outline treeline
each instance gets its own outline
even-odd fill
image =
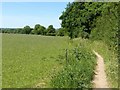
[[[21,34],[30,34],[41,35],[54,36],[63,36],[67,35],[67,31],[63,28],[56,29],[52,26],[54,25],[49,25],[48,28],[45,27],[39,24],[36,24],[34,28],[32,28],[29,26],[28,25],[23,28],[2,28],[2,33],[8,33]]]
[[[25,26],[23,29],[11,30],[2,30],[3,33],[13,33],[30,34],[41,35],[58,36],[63,36],[68,35],[71,39],[75,38],[80,37],[87,39],[97,40],[101,40],[108,44],[110,48],[111,47],[116,47],[117,45],[117,40],[118,34],[117,36],[118,28],[118,12],[117,14],[118,8],[118,2],[71,2],[73,3],[68,3],[65,9],[62,13],[62,15],[58,18],[62,21],[61,26],[61,28],[57,29],[54,28],[53,25],[48,26],[48,28],[46,28],[43,26],[39,24],[36,24],[34,28],[30,28],[29,26]]]
[[[116,47],[117,45],[117,41],[118,23],[118,12],[117,14],[118,8],[118,2],[71,2],[73,3],[68,3],[66,8],[65,10],[59,18],[61,20],[62,20],[61,26],[67,30],[68,34],[71,39],[73,38],[80,37],[95,40],[101,40],[108,44],[111,47]]]

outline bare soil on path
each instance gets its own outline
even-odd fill
[[[93,86],[94,84],[93,88],[109,88],[107,81],[105,70],[104,61],[102,57],[96,52],[93,50],[93,51],[97,57],[97,67],[96,65],[95,75],[93,81]]]

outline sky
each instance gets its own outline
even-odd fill
[[[60,25],[61,21],[60,22],[59,17],[65,9],[68,2],[2,2],[2,26],[0,27],[5,28],[22,28],[27,25],[28,25],[32,28],[36,25],[34,24],[39,24],[44,26],[47,27],[50,25],[52,25],[56,28],[60,28],[62,26]]]

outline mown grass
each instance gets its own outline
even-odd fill
[[[53,73],[57,73],[62,67],[62,63],[61,65],[59,60],[58,62],[58,56],[63,52],[66,47],[68,47],[67,37],[47,37],[43,36],[27,35],[3,34],[2,45],[2,54],[3,58],[2,63],[2,76],[3,74],[2,81],[2,86],[3,88],[7,88],[32,87],[36,87],[36,85],[39,87],[50,87],[49,84],[50,79]],[[44,86],[43,84],[44,82]]]

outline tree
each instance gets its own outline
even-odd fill
[[[39,34],[39,30],[38,29],[40,28],[40,24],[36,24],[34,28],[34,31],[31,31],[35,34]]]
[[[53,25],[49,25],[47,29],[47,35],[55,36],[55,27],[54,29]]]
[[[40,25],[41,24],[36,24],[33,31],[31,32],[38,35],[40,34],[41,35],[45,35],[45,32],[46,28],[45,27]]]
[[[22,28],[17,28],[14,33],[20,33],[18,34],[22,33]]]
[[[64,36],[68,34],[67,31],[67,29],[63,28],[59,28],[57,31],[57,36]]]
[[[40,26],[38,30],[38,33],[42,35],[45,35],[45,30],[47,29],[43,26]]]
[[[23,32],[21,33],[26,34],[30,34],[31,30],[30,26],[26,26],[23,28]]]
[[[96,3],[90,2],[75,2],[71,3],[68,3],[68,4],[65,10],[59,18],[61,20],[62,20],[61,26],[64,28],[67,28],[69,33],[69,36],[71,39],[77,36],[78,36],[80,35],[76,35],[76,31],[78,33],[85,32],[85,34],[88,33],[87,37],[89,38],[89,34],[91,33],[92,28],[94,28],[94,24],[93,23],[96,19],[96,18],[100,16],[101,14],[102,9],[101,8],[103,4],[104,3],[100,3],[94,2]]]

